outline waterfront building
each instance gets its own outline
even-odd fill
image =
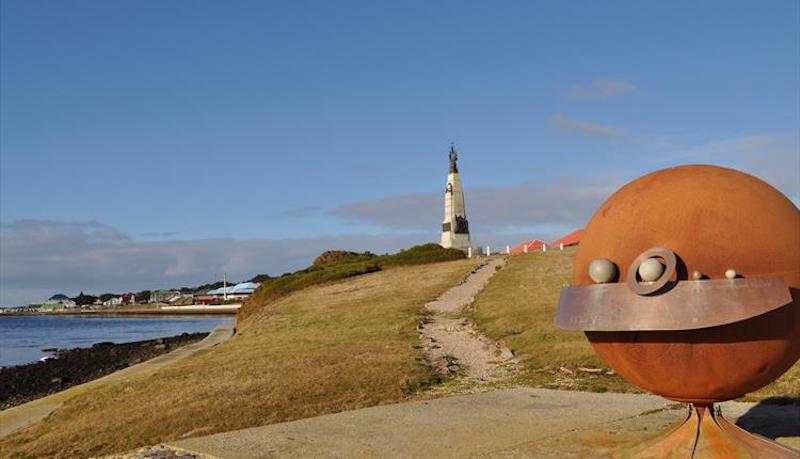
[[[120,295],[120,297],[113,297],[108,300],[105,301],[101,304],[106,307],[114,307],[119,306],[123,304],[123,299]]]
[[[230,286],[226,286],[211,290],[202,295],[195,296],[195,303],[209,303],[228,300],[242,300],[248,297],[258,288],[259,284],[251,282],[245,282]]]
[[[49,309],[72,308],[76,307],[76,303],[71,299],[67,296],[61,293],[59,293],[52,296],[46,301],[41,305]]]

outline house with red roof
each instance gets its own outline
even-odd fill
[[[517,254],[539,252],[555,249],[562,249],[565,247],[574,246],[579,244],[584,234],[585,230],[583,229],[579,229],[569,234],[549,243],[539,239],[533,239],[522,243],[514,247],[510,251],[511,254]]]
[[[534,239],[532,240],[526,241],[521,244],[514,247],[510,251],[511,254],[517,254],[542,251],[542,247],[547,244],[544,240]]]
[[[561,248],[570,246],[574,246],[579,244],[585,232],[584,228],[581,228],[559,239],[548,244],[548,246],[555,248]]]

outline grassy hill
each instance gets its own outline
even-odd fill
[[[402,400],[426,384],[430,375],[421,362],[416,327],[423,305],[463,279],[476,264],[475,259],[414,266],[383,267],[382,271],[307,288],[275,300],[265,308],[239,323],[237,334],[221,345],[194,355],[160,371],[148,378],[136,378],[72,399],[42,422],[0,441],[0,457],[83,457],[123,451],[168,440],[272,423]]]
[[[343,251],[327,251],[320,255],[308,268],[274,278],[265,279],[257,290],[242,306],[237,316],[237,321],[242,321],[265,308],[274,301],[291,293],[314,285],[318,285],[382,270],[389,267],[465,259],[464,252],[454,249],[446,249],[437,244],[431,243],[412,247],[394,254],[376,255],[369,252],[359,253]]]
[[[503,340],[515,353],[521,361],[522,371],[513,382],[540,387],[584,390],[591,391],[639,392],[640,390],[618,376],[608,372],[608,368],[597,358],[582,332],[568,332],[557,329],[554,323],[556,310],[561,287],[570,284],[575,248],[563,250],[514,256],[478,296],[474,305],[473,318],[483,333],[497,340]],[[760,400],[771,397],[778,397],[800,399],[800,361],[778,380],[760,390],[746,396],[744,400]]]

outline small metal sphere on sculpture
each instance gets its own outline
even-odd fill
[[[589,275],[594,282],[599,283],[605,283],[610,282],[617,276],[617,270],[615,265],[607,259],[601,258],[592,261],[589,266]]]
[[[664,271],[664,267],[661,262],[654,258],[649,258],[641,263],[638,268],[638,273],[642,281],[649,282],[654,282],[660,278],[661,278]]]
[[[563,289],[556,322],[562,329],[583,330],[600,358],[631,382],[662,397],[693,404],[688,419],[668,435],[628,451],[632,456],[653,457],[756,457],[764,453],[772,457],[797,457],[791,450],[748,433],[731,424],[712,408],[713,403],[737,398],[766,385],[786,371],[800,356],[800,212],[790,200],[764,181],[734,170],[711,166],[684,166],[653,172],[622,187],[603,204],[590,221],[576,255],[573,286]],[[591,266],[600,259],[620,269],[619,280],[599,283]]]

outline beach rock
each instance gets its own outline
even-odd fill
[[[47,356],[39,362],[5,368],[0,379],[0,411],[34,399],[66,389],[74,385],[84,383],[165,353],[174,348],[198,341],[208,335],[204,333],[194,333],[155,340],[116,344],[109,342],[98,343],[89,348],[61,349],[57,352],[58,358]]]

